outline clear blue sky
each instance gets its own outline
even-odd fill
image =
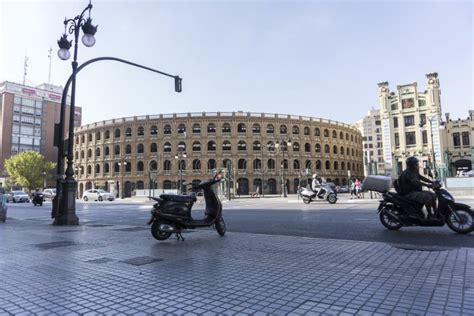
[[[84,70],[77,78],[77,104],[83,107],[83,123],[125,116],[178,112],[223,111],[241,110],[298,114],[327,118],[351,123],[362,117],[372,107],[378,107],[377,82],[388,80],[393,91],[397,85],[418,81],[420,91],[425,87],[425,73],[436,71],[440,75],[443,112],[450,112],[452,117],[467,117],[467,111],[473,108],[473,5],[471,1],[340,1],[93,1],[92,17],[95,24],[99,24],[95,47],[79,46],[79,62],[99,56],[112,56],[126,59],[183,77],[183,94],[175,93],[172,79],[113,62],[97,63]],[[71,71],[70,62],[63,62],[57,56],[57,41],[62,34],[64,17],[75,17],[89,1],[20,1],[0,0],[0,80],[22,82],[24,55],[28,54],[29,62],[27,82],[33,84],[48,82],[48,48],[53,46],[52,83],[63,86]]]

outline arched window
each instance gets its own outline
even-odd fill
[[[340,154],[343,155],[344,155],[344,148],[342,145],[340,148]]]
[[[338,153],[338,149],[336,145],[334,145],[333,148],[333,154],[337,154]]]
[[[125,171],[127,172],[131,172],[131,163],[129,162],[127,162],[125,166]]]
[[[305,152],[309,153],[310,151],[311,153],[310,144],[309,143],[305,143]]]
[[[144,171],[144,165],[142,161],[138,161],[137,164],[136,170],[140,172]]]
[[[352,134],[351,136],[351,142],[355,141],[354,140],[354,138]]]
[[[101,138],[101,133],[102,132],[98,131],[96,133],[96,140],[100,140]]]
[[[232,166],[232,161],[229,159],[224,159],[223,162],[222,167],[225,168],[231,168]]]
[[[129,126],[128,128],[126,128],[125,136],[127,137],[131,137],[132,135],[132,130]]]
[[[292,127],[292,131],[293,135],[299,135],[299,127],[295,125]]]
[[[256,151],[260,151],[261,149],[261,143],[258,141],[254,141],[253,144],[253,150]]]
[[[267,164],[267,168],[270,170],[274,170],[275,168],[275,160],[273,159],[268,159]]]
[[[92,157],[92,151],[93,150],[89,149],[87,151],[87,157],[90,158]]]
[[[345,163],[343,162],[341,162],[341,170],[345,170]]]
[[[321,145],[317,143],[315,145],[315,152],[317,153],[321,153]]]
[[[334,165],[334,170],[338,170],[338,162],[336,161],[334,161],[333,167]]]
[[[286,170],[288,170],[288,161],[289,160],[285,159],[283,161],[283,168]]]
[[[201,150],[201,145],[199,141],[194,141],[192,147],[192,151],[195,152],[200,152]]]
[[[266,129],[266,133],[269,134],[273,134],[274,132],[274,126],[272,124],[268,124]]]
[[[344,139],[344,135],[342,131],[339,133],[339,138],[343,140]]]
[[[165,142],[167,143],[164,143],[163,147],[163,151],[166,152],[170,152],[172,151],[172,147],[170,143],[169,142]]]
[[[300,150],[300,146],[298,142],[294,142],[293,145],[293,151],[295,152],[299,152]]]
[[[164,125],[163,129],[163,133],[166,135],[170,135],[172,132],[171,125],[167,124],[165,125]]]
[[[315,136],[318,136],[319,138],[320,134],[320,130],[317,126],[315,129]]]
[[[208,170],[211,170],[216,168],[216,164],[217,165],[215,160],[213,159],[209,159],[208,162],[207,166]]]
[[[137,181],[136,185],[136,189],[139,190],[143,190],[144,188],[144,182],[142,181]]]
[[[142,144],[138,144],[137,147],[137,153],[140,154],[144,153],[144,145]]]
[[[213,123],[209,123],[207,127],[207,132],[210,133],[215,133],[216,131],[216,125]]]
[[[105,139],[110,139],[110,131],[108,130],[106,130],[104,136]]]
[[[81,138],[81,143],[85,143],[85,135],[82,135]]]
[[[201,163],[199,159],[195,159],[192,164],[193,166],[193,170],[200,170],[201,168]]]
[[[155,160],[151,160],[153,161],[150,161],[149,166],[149,170],[154,171],[156,171],[158,168],[157,162]]]
[[[332,132],[332,138],[337,138],[337,133],[334,129]]]
[[[349,156],[350,154],[350,150],[347,146],[346,151],[346,155]]]
[[[92,172],[92,168],[89,164],[89,166],[87,166],[87,175],[90,175]]]
[[[163,170],[168,171],[170,171],[172,167],[172,162],[169,160],[165,160],[163,163]]]
[[[114,148],[114,155],[120,155],[120,147],[119,145],[115,145]]]
[[[305,164],[305,168],[311,170],[312,168],[312,164],[310,160],[306,160]]]
[[[137,136],[144,136],[145,132],[145,130],[143,126],[139,126],[137,129]]]
[[[240,133],[245,133],[246,131],[246,125],[243,123],[239,123],[237,128],[237,132]]]
[[[324,129],[324,137],[329,137],[329,130],[328,129]]]
[[[132,150],[132,148],[130,144],[128,144],[126,145],[125,154],[131,154]]]
[[[216,143],[213,141],[209,141],[207,145],[207,150],[210,151],[216,151],[216,147],[217,147]]]
[[[299,160],[295,159],[293,162],[293,169],[295,170],[299,170],[300,168],[300,164]]]
[[[269,141],[267,144],[267,151],[270,152],[274,152],[275,150],[275,143],[273,141]]]
[[[178,125],[178,129],[177,130],[178,134],[184,134],[186,131],[186,125],[182,123]]]
[[[92,135],[90,132],[88,135],[88,142],[91,142],[92,140]]]
[[[354,149],[351,149],[352,156],[354,156]]]
[[[182,160],[180,160],[179,163],[178,167],[180,171],[186,170],[186,163],[184,159]]]
[[[186,144],[183,142],[179,142],[178,145],[178,150],[184,152],[186,151]]]
[[[256,170],[260,170],[262,166],[261,161],[260,159],[254,159],[253,162],[253,168],[254,172]]]
[[[304,135],[309,136],[310,134],[310,128],[306,126],[305,128],[304,126],[304,132],[303,130]]]
[[[81,150],[81,154],[80,155],[81,159],[84,159],[84,152],[85,151]]]
[[[280,134],[287,134],[287,126],[285,125],[280,125]]]
[[[346,133],[346,141],[349,141],[349,135],[350,134]]]
[[[238,150],[241,151],[246,151],[246,142],[241,140],[241,141],[238,142]]]
[[[325,163],[325,168],[326,170],[330,170],[330,161],[327,160]]]
[[[238,162],[238,169],[241,170],[246,170],[246,160],[244,159],[239,159]]]
[[[192,129],[192,133],[195,134],[200,134],[201,130],[201,128],[200,124],[197,123],[193,125]]]
[[[117,163],[114,163],[114,172],[116,173],[120,172],[120,167],[119,163],[115,162]]]
[[[110,155],[110,151],[109,146],[106,146],[104,150],[105,154],[105,156],[109,156]]]
[[[261,132],[260,125],[256,123],[254,125],[253,123],[252,132],[252,133],[257,134],[259,134]]]
[[[223,151],[230,151],[231,149],[231,145],[230,141],[226,141],[228,140],[224,141],[222,147]]]
[[[76,160],[79,159],[79,153],[77,150],[75,153],[75,158]]]
[[[224,123],[222,127],[222,133],[231,133],[231,125],[228,123]]]
[[[97,164],[95,166],[95,174],[99,174],[100,172],[100,166],[101,165]]]
[[[96,148],[95,156],[98,157],[100,157],[101,153],[100,148]]]
[[[150,146],[150,152],[152,153],[156,153],[157,151],[157,144],[155,143],[151,143]]]
[[[172,189],[172,182],[169,180],[164,180],[163,183],[163,189]]]
[[[320,160],[317,160],[316,163],[316,170],[321,170],[322,166],[322,164]]]
[[[110,172],[110,168],[109,163],[105,163],[104,166],[104,173],[109,173]]]
[[[325,148],[324,152],[328,154],[330,153],[330,148],[328,144],[326,144],[324,148]]]
[[[157,135],[158,133],[158,129],[156,125],[152,125],[150,129],[150,135]]]

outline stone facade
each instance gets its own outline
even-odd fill
[[[230,182],[237,194],[248,194],[263,186],[265,194],[277,194],[282,192],[282,183],[286,182],[288,193],[295,193],[298,185],[306,185],[306,179],[316,172],[332,183],[346,185],[349,169],[352,176],[362,177],[363,170],[361,133],[351,125],[318,118],[276,114],[238,112],[220,113],[207,113],[166,114],[124,118],[94,123],[76,128],[74,156],[79,197],[85,189],[101,187],[130,197],[134,190],[144,190],[154,187],[160,191],[175,189],[182,180],[188,182],[208,179],[213,170],[225,168],[229,175]],[[292,142],[288,148],[287,141]]]
[[[383,149],[382,134],[380,110],[372,108],[364,118],[356,122],[356,126],[362,134],[363,139],[364,157],[364,176],[371,174],[385,175],[385,167],[383,155]]]
[[[449,113],[446,113],[446,119],[443,137],[444,137],[443,143],[446,144],[443,151],[447,167],[447,176],[456,176],[457,171],[464,170],[464,171],[471,170],[474,164],[474,110],[469,110],[469,116],[465,119],[452,120],[449,115]]]

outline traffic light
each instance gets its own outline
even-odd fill
[[[179,92],[178,93],[182,92],[182,78],[178,77],[180,76],[176,76],[174,77],[175,83],[175,92]]]

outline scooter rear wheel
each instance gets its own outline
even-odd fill
[[[396,230],[400,229],[403,225],[388,214],[387,212],[390,212],[390,210],[383,209],[380,213],[379,218],[383,226],[390,230]]]
[[[307,197],[303,197],[303,202],[304,204],[308,204],[312,201]]]
[[[224,236],[226,232],[226,226],[225,222],[223,218],[223,216],[221,216],[216,220],[215,225],[217,231],[220,236]]]
[[[151,228],[151,232],[153,237],[158,240],[162,241],[167,239],[171,236],[171,232],[168,232],[160,231],[160,226],[162,223],[161,221],[157,220],[155,220],[152,225]]]

